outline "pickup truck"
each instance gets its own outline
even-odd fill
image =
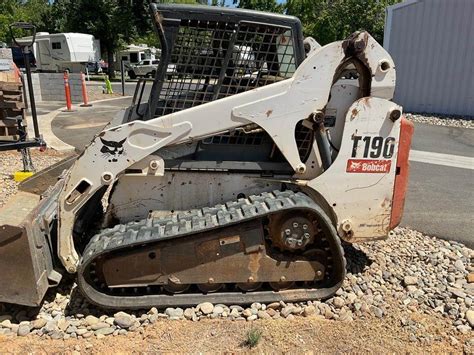
[[[134,65],[130,65],[128,71],[128,76],[132,79],[139,77],[155,77],[156,73],[159,62],[159,60],[141,60],[138,64]],[[167,70],[167,78],[170,79],[172,75],[176,73],[176,64],[169,64]]]
[[[152,77],[156,74],[156,70],[158,66],[159,62],[158,60],[143,60],[138,63],[139,64],[134,65],[130,65],[128,72],[129,78],[134,79],[138,77]]]

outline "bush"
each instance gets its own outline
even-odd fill
[[[245,345],[250,348],[253,348],[257,346],[261,339],[262,335],[262,331],[259,329],[255,328],[251,328],[247,333],[246,336]]]

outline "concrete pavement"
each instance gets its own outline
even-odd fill
[[[51,126],[53,134],[69,145],[73,146],[79,150],[83,150],[85,145],[89,143],[97,132],[101,131],[106,124],[121,110],[126,108],[131,104],[132,98],[127,97],[93,103],[93,107],[80,109],[75,112],[60,112],[53,121]]]
[[[435,157],[424,162],[414,161],[424,158],[419,153],[411,155],[411,172],[407,197],[402,224],[430,235],[462,242],[474,249],[474,162],[474,130],[462,128],[415,124],[415,133],[412,145],[413,152],[433,152]],[[440,154],[444,155],[449,160],[437,159]],[[463,162],[457,167],[452,166],[459,162]]]
[[[472,233],[474,226],[474,130],[469,129],[438,126],[416,123],[412,147],[413,151],[411,158],[411,173],[402,226],[407,226],[430,235],[460,241],[474,248],[474,238]],[[82,110],[75,113],[61,113],[52,121],[53,133],[65,142],[79,149],[83,149],[84,145],[113,118],[119,110],[128,106],[132,98],[121,98],[116,100],[102,103],[96,103],[92,109]]]
[[[64,106],[64,102],[58,102],[40,102],[36,103],[37,114],[38,118],[38,125],[40,133],[49,147],[61,152],[74,151],[75,147],[64,142],[53,133],[51,129],[53,120],[60,112],[60,111]],[[30,113],[26,116],[27,124],[27,130],[30,137],[34,137],[34,131],[32,118]]]

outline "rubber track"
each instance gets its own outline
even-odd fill
[[[105,229],[93,237],[84,251],[78,273],[78,284],[83,293],[90,301],[103,307],[114,308],[145,308],[155,306],[182,306],[193,305],[206,301],[216,303],[239,304],[247,304],[255,302],[298,301],[326,298],[335,293],[342,283],[345,275],[346,263],[340,240],[330,220],[321,208],[303,193],[290,191],[275,191],[271,193],[267,192],[221,205],[177,213],[165,218],[149,218],[126,224],[121,224],[109,229]],[[338,268],[340,272],[337,284],[331,287],[322,289],[296,289],[281,291],[227,292],[219,292],[206,294],[196,293],[189,293],[169,295],[165,294],[148,294],[133,296],[119,296],[102,293],[89,284],[83,276],[91,262],[98,257],[117,250],[130,248],[191,235],[247,222],[257,218],[262,218],[269,215],[286,211],[292,209],[309,210],[318,215],[320,222],[325,225],[327,238],[332,238],[336,250],[331,250],[335,264],[339,262]]]

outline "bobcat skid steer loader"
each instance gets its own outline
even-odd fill
[[[47,289],[57,284],[65,272],[76,274],[79,288],[92,303],[110,308],[191,305],[206,301],[217,303],[246,304],[254,302],[295,301],[330,297],[340,287],[345,275],[345,260],[341,240],[353,243],[386,238],[401,219],[408,176],[408,157],[413,126],[402,117],[402,108],[392,101],[395,84],[395,66],[389,54],[366,32],[355,33],[345,40],[319,47],[314,40],[303,40],[300,21],[294,17],[250,11],[199,6],[151,4],[151,12],[161,44],[161,58],[148,100],[141,103],[147,80],[140,80],[132,105],[99,133],[65,172],[41,196],[21,191],[0,214],[0,302],[39,305]],[[166,74],[169,64],[177,68],[171,78]]]

